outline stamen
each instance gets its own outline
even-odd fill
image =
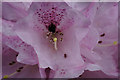
[[[119,43],[116,41],[112,42],[114,43],[109,44],[97,45],[101,47],[106,47],[116,45]]]
[[[15,72],[9,75],[6,75],[2,78],[8,78],[16,74],[18,72]]]
[[[63,38],[61,38],[60,41],[63,41]]]
[[[63,35],[62,31],[61,33],[60,31],[60,35]]]
[[[12,61],[13,64],[17,62],[13,61]]]
[[[18,67],[20,68],[16,70],[16,71],[9,75],[5,75],[3,78],[9,78],[18,73],[19,71],[20,73],[22,69],[28,66],[26,65],[22,67]]]
[[[58,33],[58,31],[55,32]]]
[[[48,32],[47,31],[46,38],[50,38],[49,37],[51,34],[52,33]]]
[[[8,78],[10,76],[6,75],[2,78]]]
[[[56,37],[59,34],[60,35],[63,36],[63,33],[61,32],[59,33],[60,32],[55,30],[55,32],[54,31],[52,31],[53,29],[52,29],[52,25],[49,31],[49,32],[46,33],[46,38],[48,38],[50,43],[52,43],[54,45],[54,49],[57,50],[58,48],[57,48],[57,41],[58,41],[58,39]],[[61,41],[63,41],[63,38],[60,38],[59,40]],[[51,31],[50,31],[51,30]]]
[[[11,61],[13,62],[9,63],[9,65],[12,65],[16,63],[15,61]]]
[[[53,38],[54,43],[54,47],[56,51],[57,49],[57,38],[55,38],[57,37]]]
[[[102,41],[98,41],[99,44],[103,42]]]
[[[25,67],[19,67],[19,69],[23,69]]]
[[[9,65],[14,65],[11,63],[9,63]]]
[[[19,69],[15,71],[20,72],[22,71]]]

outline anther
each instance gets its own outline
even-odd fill
[[[50,32],[49,33],[48,31],[47,36],[50,36]]]
[[[58,33],[58,31],[55,32]]]
[[[49,40],[49,42],[52,42],[52,40]]]
[[[16,63],[15,61],[11,61],[13,62],[9,63],[9,65],[12,65]]]
[[[19,67],[19,69],[23,69],[25,67]]]
[[[13,61],[12,61],[13,64],[17,62]]]
[[[9,65],[14,65],[11,63],[9,63]]]
[[[63,41],[63,38],[61,38],[60,41]]]
[[[53,41],[52,37],[49,41],[49,42],[53,42]]]
[[[17,72],[21,72],[21,70],[19,69],[17,70],[15,71]]]
[[[103,42],[102,41],[98,41],[99,44]]]
[[[64,34],[60,32],[60,35],[62,35]]]
[[[105,35],[105,33],[104,33],[100,35],[100,37],[104,37]]]

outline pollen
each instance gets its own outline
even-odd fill
[[[53,40],[55,43],[57,40],[56,36]]]
[[[6,75],[2,78],[6,78],[5,79],[10,77],[7,75]]]
[[[117,41],[114,41],[113,44],[116,45],[118,44]]]

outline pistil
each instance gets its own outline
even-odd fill
[[[54,47],[56,51],[57,49],[57,38],[55,38],[57,37],[53,38],[54,43]]]

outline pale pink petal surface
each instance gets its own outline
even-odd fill
[[[118,7],[117,3],[79,3],[61,2],[55,3],[57,2],[39,2],[25,3],[21,3],[17,2],[19,3],[4,3],[3,6],[3,12],[2,19],[3,30],[2,34],[3,38],[3,44],[6,45],[5,49],[7,49],[9,46],[10,50],[9,49],[1,54],[5,54],[2,56],[9,56],[8,51],[12,54],[10,58],[11,60],[12,58],[23,64],[30,65],[34,66],[32,67],[27,67],[26,72],[22,71],[28,76],[32,74],[26,74],[29,73],[33,70],[34,75],[30,77],[53,78],[74,78],[78,77],[83,74],[82,78],[83,77],[92,77],[94,76],[90,74],[89,75],[89,71],[95,75],[97,75],[93,77],[116,77],[118,76],[118,68],[117,70],[118,64],[118,57],[117,59],[118,52],[117,48],[118,36],[118,14],[117,9],[118,11]],[[6,59],[4,65],[5,66],[3,70],[8,69],[9,69],[7,64],[9,60],[9,59]],[[16,74],[16,77],[24,77],[24,74]],[[5,74],[8,73],[10,74],[15,67],[13,67],[13,69],[6,71]],[[16,58],[13,53],[17,53],[18,55]],[[39,66],[39,71],[38,69]]]
[[[39,67],[45,68],[49,67],[54,70],[56,71],[55,76],[56,77],[76,77],[83,72],[84,67],[84,63],[80,55],[79,42],[86,34],[88,31],[89,26],[87,26],[91,23],[81,15],[79,18],[80,14],[76,13],[70,9],[65,3],[55,3],[51,4],[45,3],[33,3],[31,9],[34,7],[34,13],[31,11],[30,10],[31,14],[24,19],[19,22],[18,21],[17,28],[18,28],[21,26],[23,27],[19,29],[17,29],[16,28],[16,32],[22,40],[33,46],[38,56],[39,62]],[[62,42],[58,41],[58,48],[57,52],[56,49],[55,51],[53,45],[49,43],[49,39],[46,39],[46,37],[45,33],[47,32],[46,25],[47,25],[51,22],[46,23],[40,22],[41,17],[54,17],[56,21],[58,19],[56,25],[58,25],[57,29],[63,31],[61,32],[65,35],[61,36],[58,35],[58,39],[60,39],[60,37],[64,38]],[[47,11],[51,12],[49,14],[47,13],[46,15],[40,16],[42,12],[47,12]],[[61,11],[63,14],[63,19],[59,14]],[[51,15],[50,14],[54,11],[55,11],[57,11],[53,13],[57,15]],[[52,10],[52,6],[56,7],[55,8],[55,10],[53,8],[53,11]],[[46,6],[48,10],[43,10]],[[62,19],[60,24],[59,17]],[[73,74],[71,75],[69,75],[71,72],[72,70]],[[61,7],[60,6],[60,4],[64,4]],[[81,32],[81,37],[80,35],[78,36],[77,34],[80,34]],[[61,10],[59,13],[57,10]],[[68,24],[62,22],[66,22],[66,20]],[[75,24],[78,23],[79,20],[80,24]],[[76,70],[77,71],[80,70],[77,74]],[[37,7],[37,9],[35,9],[36,5]],[[75,17],[74,15],[79,15]],[[66,55],[67,55],[67,57],[63,57]],[[51,11],[49,11],[49,8],[50,8]],[[66,8],[68,7],[68,11]],[[72,14],[68,13],[71,12]],[[32,15],[36,14],[35,15],[35,16]],[[37,21],[36,22],[36,23],[33,22]],[[75,45],[74,46],[74,47],[71,46]],[[74,56],[71,55],[74,54]],[[28,22],[31,21],[30,23]],[[57,7],[58,5],[59,7]],[[60,9],[58,8],[60,7]],[[65,11],[67,10],[67,12]],[[57,16],[58,13],[58,17]],[[33,19],[34,17],[34,21]],[[38,7],[39,6],[41,7]],[[37,20],[38,19],[40,20]]]
[[[3,53],[2,56],[3,60],[2,58],[3,61],[2,66],[3,73],[2,74],[3,78],[5,75],[9,75],[15,72],[17,71],[15,70],[17,70],[22,67],[24,68],[19,72],[18,72],[14,75],[10,77],[13,78],[40,78],[39,69],[38,71],[38,66],[36,65],[33,66],[19,63],[20,62],[17,62],[16,58],[18,54],[17,52],[3,44],[3,50],[2,48]],[[14,64],[10,64],[13,62],[14,62]]]

